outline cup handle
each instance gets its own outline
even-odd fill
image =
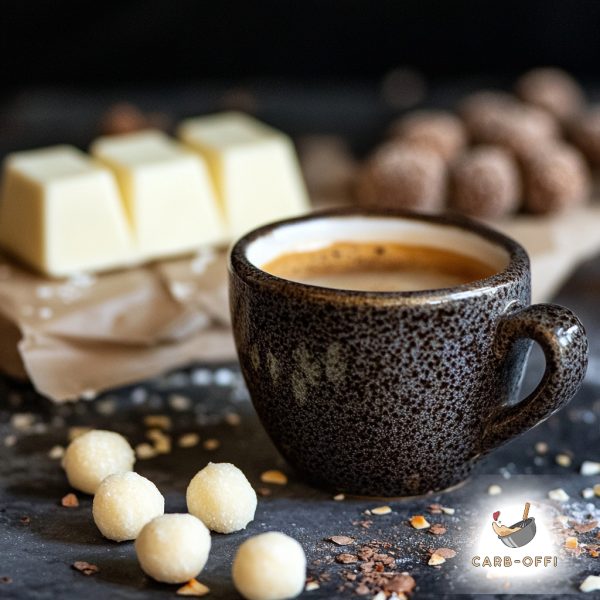
[[[550,304],[538,304],[521,309],[502,318],[498,326],[495,344],[495,354],[501,361],[505,359],[514,343],[519,339],[530,339],[536,341],[542,348],[546,363],[544,375],[535,390],[526,398],[515,405],[504,405],[490,415],[482,440],[482,453],[488,452],[494,448],[537,425],[568,403],[580,386],[585,376],[588,358],[588,344],[584,327],[576,316],[569,310],[561,306]]]

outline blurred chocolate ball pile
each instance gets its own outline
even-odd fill
[[[600,167],[600,106],[587,106],[583,90],[567,72],[553,68],[539,68],[526,73],[517,80],[514,95],[505,92],[484,90],[469,95],[458,104],[456,113],[437,110],[418,110],[407,113],[391,125],[388,138],[366,160],[360,169],[355,188],[357,201],[363,206],[437,211],[446,207],[471,216],[492,219],[521,211],[533,214],[558,213],[589,201],[591,190],[590,167]]]

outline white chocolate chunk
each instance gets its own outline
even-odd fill
[[[548,492],[549,499],[560,502],[565,502],[569,499],[569,495],[561,488],[557,488]]]
[[[295,216],[308,210],[308,199],[292,142],[286,135],[242,113],[227,112],[214,115],[189,119],[182,122],[178,130],[179,138],[204,157],[209,166],[231,235],[237,237],[258,226],[274,220]]]
[[[57,146],[11,154],[5,162],[0,207],[0,244],[12,254],[37,270],[52,276],[64,276],[82,271],[106,269],[133,261],[132,237],[115,178],[109,170],[97,164],[76,148],[68,146]]]
[[[164,513],[164,498],[155,485],[151,481],[136,473],[131,471],[111,475],[103,480],[97,490],[93,502],[93,515],[94,521],[104,537],[118,542],[136,539],[144,525]]]
[[[203,523],[195,517],[189,514],[165,514],[154,519],[144,526],[135,543],[135,550],[142,569],[146,574],[158,581],[168,583],[184,583],[196,577],[204,567],[208,558],[211,545],[210,533]]]
[[[197,154],[190,151],[159,131],[146,131],[122,135],[101,137],[92,144],[91,151],[94,156],[112,169],[117,178],[132,227],[138,252],[145,259],[191,251],[204,245],[222,241],[224,237],[222,220],[206,164]]]
[[[595,591],[600,591],[600,576],[593,575],[589,575],[581,584],[579,588],[581,592],[587,593]]]
[[[100,430],[92,430],[77,437],[69,444],[62,461],[70,485],[74,488],[93,495],[102,481],[111,474],[133,470],[135,459],[134,451],[124,437],[115,432]]]
[[[589,476],[596,475],[600,474],[600,462],[590,461],[584,461],[581,466],[580,471],[581,475]]]
[[[306,577],[306,558],[300,543],[280,532],[269,532],[252,537],[241,544],[234,559],[232,570],[232,575],[234,584],[239,593],[247,600],[282,600],[296,597],[303,591]]]
[[[241,470],[229,463],[209,463],[206,467],[197,473],[191,481],[187,489],[186,496],[187,505],[189,512],[200,519],[210,530],[225,534],[234,532],[245,528],[249,522],[253,520],[257,504],[257,497],[254,490]]]

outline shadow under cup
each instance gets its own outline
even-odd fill
[[[530,272],[528,256],[520,245],[491,229],[459,217],[341,209],[267,225],[244,236],[231,250],[229,270],[230,302],[235,339],[242,372],[255,407],[266,430],[286,460],[313,484],[338,492],[377,496],[412,496],[443,490],[463,481],[479,457],[539,423],[570,400],[582,382],[587,363],[587,342],[582,324],[567,308],[546,304],[530,306]],[[313,286],[270,275],[260,267],[287,253],[310,251],[338,242],[403,244],[447,250],[477,259],[491,267],[489,276],[450,288],[394,292],[357,291]],[[518,394],[531,340],[538,341],[546,357],[546,370],[541,382],[531,395],[519,402]]]

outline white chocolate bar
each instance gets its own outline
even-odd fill
[[[276,220],[298,215],[308,210],[309,202],[292,142],[286,135],[244,114],[231,112],[189,119],[182,122],[178,130],[178,137],[201,155],[208,163],[231,236],[237,237],[257,226]]]
[[[207,244],[223,241],[225,235],[222,220],[207,167],[203,159],[157,130],[100,138],[92,144],[91,153],[113,171],[118,181],[134,234],[137,249],[143,259],[148,259],[190,251]]]
[[[71,146],[56,146],[48,148],[11,154],[5,161],[0,206],[0,244],[13,255],[37,270],[52,276],[63,276],[86,270],[102,270],[130,263],[135,258],[131,233],[120,197],[116,181],[109,170],[98,165],[82,152]]]

